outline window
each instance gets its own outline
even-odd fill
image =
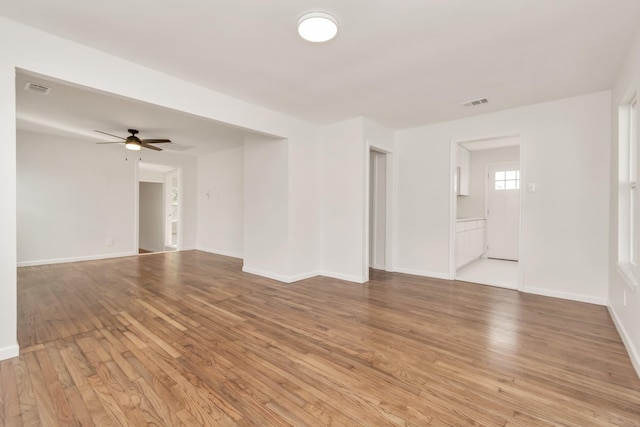
[[[495,186],[495,190],[518,190],[520,187],[520,177],[519,170],[515,170],[513,171],[499,171],[495,172],[495,180],[494,178]]]
[[[638,218],[640,214],[637,177],[638,153],[638,141],[637,126],[638,118],[637,97],[627,104],[622,106],[619,111],[619,137],[618,146],[619,157],[618,161],[619,177],[618,210],[618,266],[623,276],[632,288],[636,287],[640,277],[640,270],[638,266],[640,248],[639,243],[640,222]]]

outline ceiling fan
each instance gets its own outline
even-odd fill
[[[107,144],[124,143],[126,148],[132,150],[141,150],[142,147],[157,151],[162,151],[162,149],[158,147],[149,144],[164,143],[171,143],[172,141],[168,139],[141,139],[136,136],[139,132],[138,130],[134,129],[128,129],[128,131],[131,135],[126,138],[107,133],[102,131],[96,130],[94,131],[96,132],[111,136],[122,140],[124,141],[106,142],[99,142],[96,144]]]

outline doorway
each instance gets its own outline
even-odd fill
[[[139,162],[138,167],[138,225],[137,229],[138,253],[143,254],[170,251],[175,251],[179,249],[180,226],[180,170],[170,166]]]
[[[160,252],[164,250],[164,185],[161,183],[140,181],[139,186],[139,244],[138,242],[139,253]]]
[[[368,262],[369,268],[377,270],[386,270],[389,262],[388,257],[388,213],[387,209],[389,200],[390,200],[387,181],[388,173],[388,154],[370,148],[369,157],[369,232],[369,253]]]
[[[520,135],[509,136],[456,143],[454,148],[455,156],[454,181],[455,185],[454,226],[454,276],[456,280],[514,289],[518,289],[520,265],[519,261],[521,208],[520,198],[521,164]]]

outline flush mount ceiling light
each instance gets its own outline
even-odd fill
[[[307,41],[319,43],[328,41],[335,37],[338,29],[337,24],[337,20],[330,14],[322,12],[310,12],[302,16],[298,21],[298,31],[300,36]]]

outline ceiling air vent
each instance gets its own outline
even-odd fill
[[[476,106],[488,103],[488,100],[485,98],[480,98],[482,99],[477,99],[465,102],[461,105],[467,106],[465,107]]]
[[[38,84],[30,82],[27,82],[24,87],[25,90],[36,93],[44,95],[47,95],[51,90],[51,88]]]

